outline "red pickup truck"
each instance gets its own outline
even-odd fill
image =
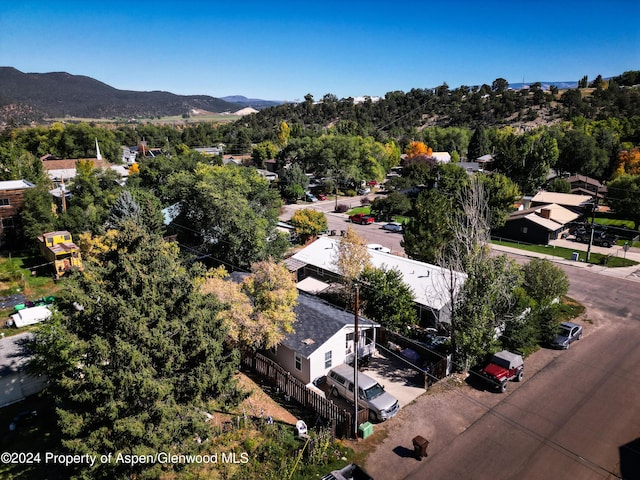
[[[364,224],[371,224],[375,222],[375,217],[371,215],[361,214],[357,214],[349,216],[349,220],[353,223]]]

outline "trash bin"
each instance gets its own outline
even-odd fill
[[[360,438],[364,439],[373,434],[373,424],[369,422],[365,422],[365,423],[359,425],[359,432]]]
[[[429,442],[423,436],[417,436],[412,439],[414,450],[414,454],[418,460],[422,460],[422,457],[427,457],[427,449]]]
[[[572,252],[572,257],[570,258],[574,261],[578,261],[579,259],[579,252]]]

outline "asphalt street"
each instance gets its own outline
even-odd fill
[[[525,360],[525,382],[512,384],[504,395],[477,387],[476,382],[463,382],[452,388],[433,389],[403,408],[397,417],[378,427],[377,433],[358,447],[371,451],[365,462],[366,469],[376,479],[545,479],[640,479],[640,347],[640,282],[602,274],[577,265],[562,263],[570,281],[569,295],[585,305],[587,311],[579,320],[585,331],[583,339],[566,351],[539,350]],[[380,243],[399,253],[402,235],[385,232],[375,225],[353,225],[368,243]],[[411,438],[419,434],[430,440],[429,456],[418,462],[413,456]],[[344,217],[329,213],[335,204],[327,201],[329,229],[341,230],[350,225]],[[520,263],[528,258],[514,255]]]

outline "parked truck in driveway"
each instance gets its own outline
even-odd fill
[[[371,224],[375,222],[375,218],[373,215],[359,214],[356,214],[349,216],[349,220],[353,223],[361,224]]]

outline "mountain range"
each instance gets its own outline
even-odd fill
[[[203,95],[178,95],[163,91],[134,91],[117,89],[90,77],[62,72],[40,73],[24,73],[12,67],[0,67],[0,124],[5,123],[25,124],[41,121],[45,119],[70,117],[103,119],[125,119],[148,118],[183,115],[191,115],[197,112],[216,113],[233,113],[240,110],[244,112],[262,109],[282,104],[285,102],[250,98],[238,95],[219,98]],[[577,82],[567,81],[565,82],[540,82],[544,90],[553,84],[561,89],[577,87]],[[515,90],[523,88],[531,84],[518,83],[509,85]]]
[[[148,118],[190,114],[194,112],[229,113],[248,107],[258,109],[281,103],[243,97],[239,96],[220,98],[203,95],[178,95],[163,91],[150,91],[142,92],[117,89],[90,77],[63,72],[41,73],[24,73],[12,67],[0,67],[0,123],[14,122],[18,124],[22,124],[49,118],[77,117],[82,118]]]

